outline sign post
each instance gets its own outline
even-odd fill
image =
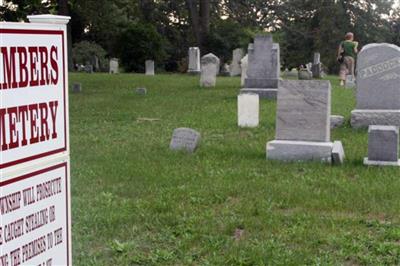
[[[67,35],[66,26],[70,17],[49,15],[28,16],[30,23],[18,23],[0,22],[0,29],[0,230],[0,266],[29,265],[49,266],[54,265],[71,265],[71,236],[69,150],[68,79]]]

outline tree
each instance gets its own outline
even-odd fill
[[[201,50],[205,50],[210,27],[210,0],[198,0],[200,1],[192,0],[186,0],[186,4],[189,11],[191,22],[192,29],[196,38],[197,44]]]

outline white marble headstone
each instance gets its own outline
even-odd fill
[[[238,95],[238,126],[241,127],[257,127],[259,124],[259,95],[257,94],[242,94]]]

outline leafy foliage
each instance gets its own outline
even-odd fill
[[[144,69],[144,64],[146,60],[154,60],[157,62],[162,62],[166,56],[164,48],[165,41],[161,35],[156,30],[152,25],[137,24],[129,27],[118,37],[116,48],[122,64],[126,71],[142,72]]]
[[[101,46],[95,43],[86,41],[82,41],[82,42],[77,43],[74,45],[73,52],[73,62],[76,64],[83,64],[90,63],[93,61],[93,57],[96,56],[99,60],[100,69],[106,69],[107,65],[106,52]]]

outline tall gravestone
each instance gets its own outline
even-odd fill
[[[190,47],[188,53],[189,62],[188,65],[188,73],[193,74],[198,74],[201,72],[200,65],[200,49],[197,47]]]
[[[244,55],[243,49],[239,48],[236,49],[232,51],[232,62],[230,66],[230,76],[237,76],[241,75],[241,67],[240,62]]]
[[[117,58],[111,58],[109,62],[109,73],[111,74],[115,74],[119,73],[119,63]]]
[[[320,61],[320,53],[314,53],[313,63],[311,69],[313,77],[314,78],[321,78],[322,66],[322,65]]]
[[[241,86],[243,87],[245,83],[245,79],[247,78],[248,60],[248,55],[244,56],[241,60]]]
[[[241,91],[241,93],[254,93],[259,94],[260,98],[266,98],[275,99],[277,94],[280,76],[280,53],[279,44],[273,42],[271,34],[266,36],[256,36],[254,41],[253,48],[248,50],[248,65],[247,76],[244,87]]]
[[[216,83],[216,77],[219,71],[219,69],[220,61],[218,57],[211,53],[209,53],[201,58],[201,69],[200,86],[205,87],[214,87]]]
[[[154,61],[152,60],[146,60],[145,63],[145,75],[149,75],[153,76],[155,74],[154,71]]]
[[[370,125],[391,125],[400,126],[400,47],[390,44],[382,43],[384,44],[371,44],[364,46],[358,56],[357,67],[358,71],[357,80],[357,100],[356,109],[352,111],[351,118],[351,125],[356,128],[367,127]]]
[[[331,99],[331,86],[329,81],[309,81],[283,80],[278,91],[277,104],[276,129],[276,139],[267,143],[267,159],[287,161],[298,161],[317,160],[331,163],[332,159],[332,154],[333,144],[330,140],[330,121]]]

